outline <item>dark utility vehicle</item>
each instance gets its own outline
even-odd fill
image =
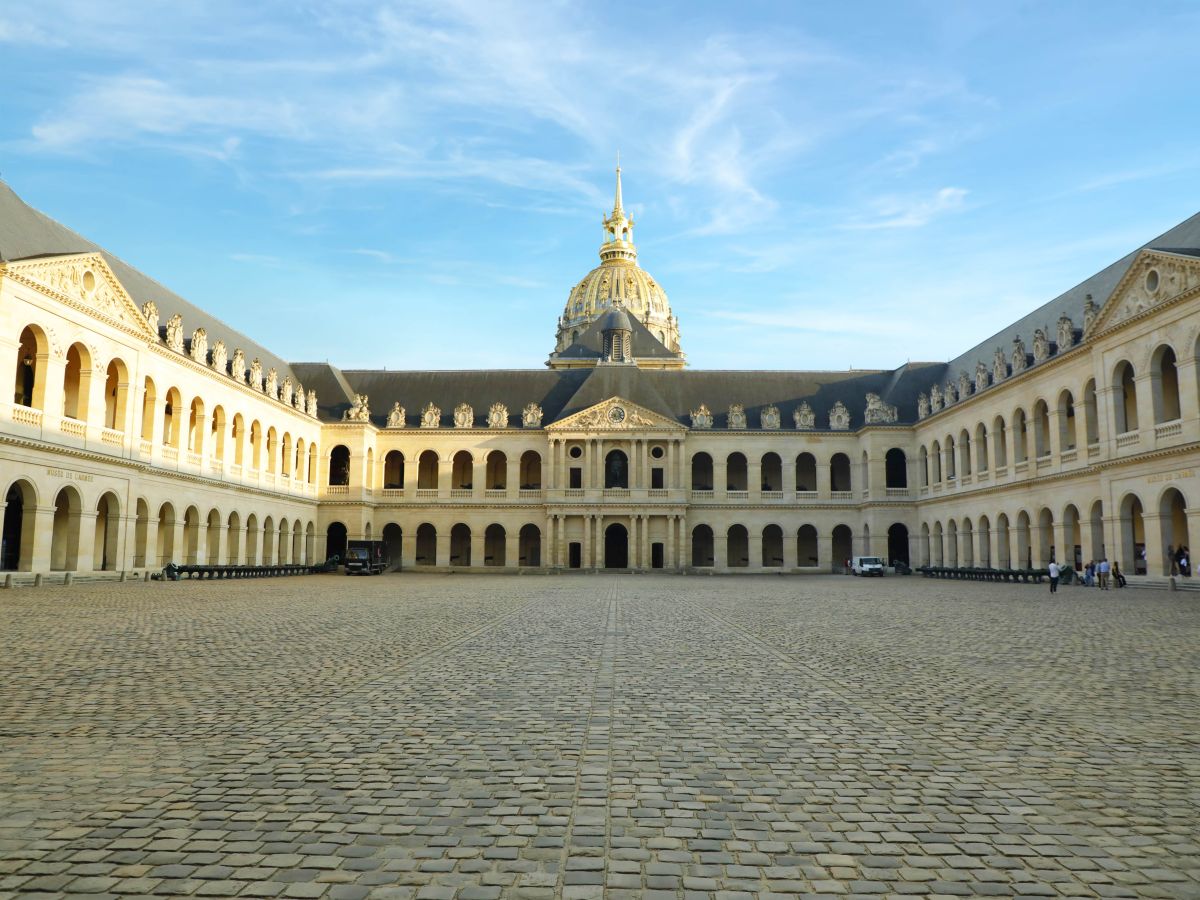
[[[358,574],[374,575],[383,573],[391,563],[389,550],[387,545],[384,541],[374,540],[351,540],[348,544],[344,565],[345,575]]]

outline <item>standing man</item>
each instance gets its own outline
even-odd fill
[[[1109,590],[1108,582],[1111,569],[1109,562],[1105,556],[1101,560],[1098,566],[1099,584],[1101,590]]]
[[[1051,561],[1048,568],[1050,589],[1051,594],[1056,593],[1060,575],[1060,569],[1058,565],[1055,561]]]

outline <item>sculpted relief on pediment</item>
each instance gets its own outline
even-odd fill
[[[647,428],[681,430],[682,426],[678,423],[659,414],[619,397],[614,397],[552,424],[550,428],[554,430],[625,431]]]
[[[1087,334],[1115,326],[1153,307],[1200,289],[1200,260],[1176,254],[1144,250],[1123,277],[1106,303],[1097,311],[1094,306],[1085,313],[1085,330]]]

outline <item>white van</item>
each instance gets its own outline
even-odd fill
[[[883,561],[879,557],[871,556],[856,556],[852,558],[852,574],[856,576],[862,575],[867,576],[875,575],[883,577],[885,568]]]

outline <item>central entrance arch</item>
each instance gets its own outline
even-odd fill
[[[628,568],[628,532],[625,526],[617,522],[608,526],[605,530],[605,568]]]

